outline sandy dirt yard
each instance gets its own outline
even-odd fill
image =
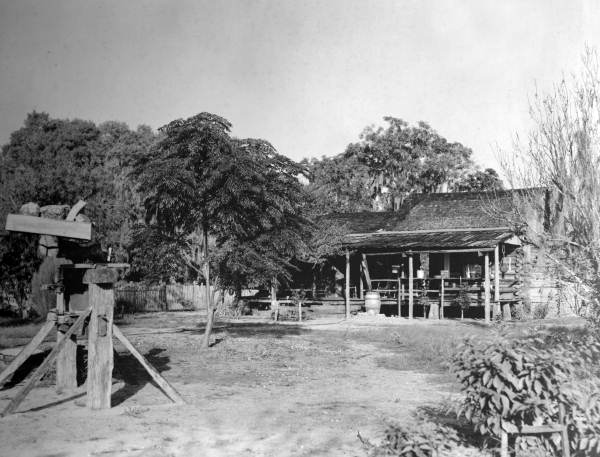
[[[113,409],[93,412],[86,408],[83,392],[58,396],[53,385],[37,386],[14,415],[0,419],[0,456],[64,457],[69,456],[316,456],[365,456],[357,433],[375,441],[381,440],[386,420],[410,421],[416,408],[445,402],[456,389],[447,376],[411,370],[405,362],[407,354],[394,337],[410,325],[404,320],[394,324],[355,319],[348,322],[331,319],[295,324],[276,324],[252,319],[217,323],[214,335],[217,343],[206,353],[199,349],[203,328],[197,325],[200,317],[187,313],[165,313],[137,318],[121,327],[134,344],[181,394],[187,403],[183,406],[173,405],[149,379],[136,361],[119,345],[113,387]],[[19,385],[0,391],[0,408],[4,407],[17,391]],[[411,326],[443,325],[420,322]]]

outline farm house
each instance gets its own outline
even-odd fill
[[[557,289],[547,271],[540,253],[523,243],[509,223],[507,215],[519,202],[519,190],[512,191],[422,194],[412,196],[395,211],[379,212],[334,213],[323,216],[323,221],[343,228],[345,235],[343,239],[344,255],[331,259],[318,278],[305,271],[298,275],[292,289],[279,292],[277,299],[280,304],[291,303],[290,297],[295,293],[303,297],[306,310],[322,314],[350,314],[364,309],[367,292],[378,292],[381,305],[380,312],[389,315],[432,318],[459,317],[466,312],[469,316],[488,320],[500,314],[507,318],[514,317],[522,305],[551,307],[556,304]],[[528,214],[537,219],[536,223],[543,230],[544,217],[529,210]],[[541,198],[548,198],[544,192],[540,192]]]

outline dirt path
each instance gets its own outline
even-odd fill
[[[322,327],[245,326],[222,329],[215,334],[220,341],[207,355],[197,352],[202,333],[195,328],[174,327],[156,332],[146,327],[135,326],[127,329],[131,339],[187,400],[185,406],[171,406],[156,387],[146,381],[143,374],[128,356],[119,358],[113,401],[118,404],[110,410],[92,413],[84,407],[84,396],[61,403],[52,386],[36,388],[21,408],[23,412],[0,420],[0,455],[52,457],[67,456],[303,456],[315,455],[346,456],[364,455],[356,434],[376,439],[380,438],[386,418],[407,422],[416,407],[448,398],[450,386],[436,382],[436,376],[386,368],[385,359],[399,357],[398,352],[388,349],[387,328],[363,329],[338,324]],[[14,394],[16,389],[0,391],[0,409]]]

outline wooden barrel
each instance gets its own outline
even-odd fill
[[[372,315],[376,315],[380,313],[381,303],[380,294],[374,291],[370,291],[365,293],[365,310],[368,314]]]

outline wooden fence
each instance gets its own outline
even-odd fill
[[[116,312],[124,313],[170,311],[181,311],[188,310],[203,311],[207,309],[205,286],[194,284],[178,284],[143,287],[137,284],[132,286],[126,285],[115,289]],[[222,303],[226,306],[232,304],[235,297],[226,291],[217,290],[215,294],[215,304]]]

